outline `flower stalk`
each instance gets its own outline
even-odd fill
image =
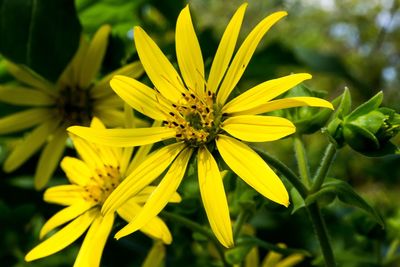
[[[224,255],[224,249],[212,232],[201,225],[195,222],[177,214],[165,211],[162,211],[160,214],[165,218],[172,221],[176,222],[196,232],[201,234],[207,238],[214,244],[217,251],[220,257],[224,267],[229,267],[230,265],[226,260]]]

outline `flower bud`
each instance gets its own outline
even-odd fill
[[[381,156],[400,152],[397,146],[390,142],[390,139],[395,136],[400,130],[400,115],[391,109],[383,107],[379,107],[383,98],[383,93],[380,92],[366,102],[361,105],[349,114],[345,112],[340,113],[340,108],[337,112],[340,114],[332,119],[327,128],[328,132],[337,145],[340,146],[347,144],[355,150],[367,156]]]

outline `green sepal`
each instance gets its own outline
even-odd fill
[[[346,119],[347,121],[351,121],[357,118],[358,117],[366,114],[373,110],[377,109],[380,105],[381,104],[383,99],[383,94],[381,90],[379,93],[378,93],[366,102],[362,104],[354,110],[351,113]]]
[[[351,107],[351,96],[349,91],[346,86],[343,93],[332,101],[333,106],[335,107],[335,111],[326,129],[329,134],[330,141],[335,144],[339,147],[345,146],[345,141],[343,135],[343,120],[346,115],[350,113]]]
[[[346,87],[345,86],[344,92],[332,102],[335,108],[335,117],[337,117],[343,119],[344,117],[345,116],[349,114],[351,110],[351,103],[352,105],[351,95],[349,89]],[[340,100],[340,101],[337,107],[335,104],[335,103],[336,99]]]
[[[349,184],[341,180],[332,178],[327,178],[325,183],[324,183],[319,191],[315,193],[310,195],[305,199],[305,203],[307,206],[313,203],[323,197],[327,195],[335,196],[342,202],[351,206],[356,207],[362,210],[372,217],[373,219],[383,227],[384,227],[384,223],[381,217],[376,210],[365,201],[361,196],[357,194]]]

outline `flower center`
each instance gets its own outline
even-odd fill
[[[88,125],[92,116],[92,108],[89,94],[89,90],[86,90],[76,87],[65,86],[60,92],[60,96],[57,100],[57,109],[63,119],[64,122],[68,122],[70,126],[76,124],[81,125]]]
[[[109,165],[104,165],[104,167],[96,170],[95,175],[91,177],[89,182],[84,187],[85,193],[83,198],[87,201],[91,201],[97,204],[102,205],[107,198],[120,183],[120,178],[119,166],[114,167]]]
[[[166,121],[164,121],[164,126],[176,129],[176,139],[179,141],[184,141],[189,145],[197,147],[214,139],[219,130],[220,115],[214,103],[214,94],[208,90],[204,97],[200,97],[192,93],[182,93],[182,98],[176,103],[172,103],[172,108]]]

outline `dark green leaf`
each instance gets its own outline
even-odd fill
[[[349,205],[359,208],[364,211],[374,219],[378,223],[383,227],[384,223],[381,217],[376,210],[367,203],[361,196],[357,194],[349,184],[341,180],[336,179],[332,178],[328,178],[321,188],[321,190],[307,197],[305,201],[306,205],[309,205],[314,202],[318,200],[326,195],[331,195],[333,194],[337,196],[340,201]]]
[[[50,80],[55,81],[59,76],[74,54],[78,46],[79,42],[81,28],[76,13],[73,0],[0,0],[0,53],[9,60],[19,64],[23,64]]]

